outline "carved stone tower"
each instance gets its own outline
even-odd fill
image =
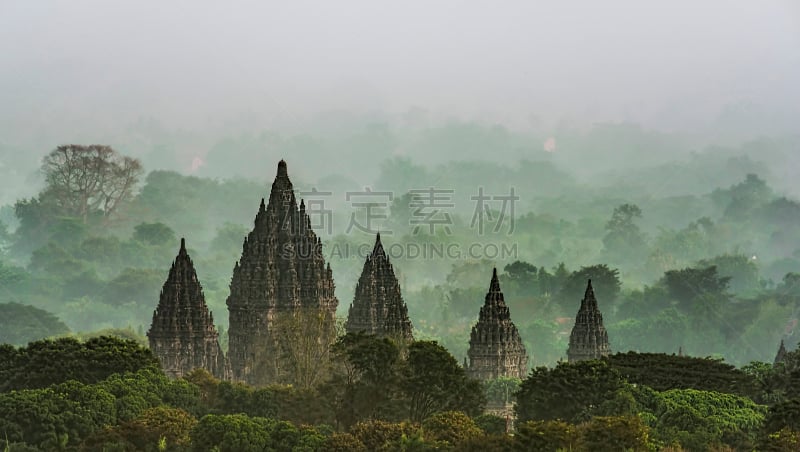
[[[349,310],[346,328],[348,332],[363,332],[383,337],[391,337],[408,341],[413,340],[412,325],[408,315],[408,309],[401,295],[400,286],[388,257],[385,252],[378,233],[372,252],[367,258],[355,290],[354,300]]]
[[[256,385],[278,381],[276,369],[281,366],[281,350],[290,340],[277,333],[276,318],[298,321],[298,314],[320,317],[326,326],[319,328],[314,340],[323,346],[334,339],[334,317],[338,302],[334,294],[334,283],[330,266],[325,264],[320,240],[313,231],[303,200],[298,207],[285,162],[280,160],[267,205],[262,199],[252,230],[244,240],[242,255],[234,267],[227,304],[229,311],[229,356],[234,380]]]
[[[206,305],[201,285],[197,277],[192,261],[185,248],[185,241],[182,237],[179,252],[169,272],[168,277],[163,286],[157,308],[154,312],[151,327],[147,334],[151,350],[159,360],[166,374],[174,378],[182,377],[196,368],[206,369],[217,378],[225,379],[229,377],[226,361],[218,341],[218,334],[214,326],[213,317]]]
[[[489,290],[485,297],[484,305],[480,310],[478,322],[472,327],[468,355],[468,361],[465,359],[465,370],[470,377],[482,380],[488,380],[500,377],[510,377],[525,378],[528,371],[528,356],[517,329],[510,317],[510,311],[504,301],[504,296],[501,290],[496,268],[494,268]]]
[[[603,318],[598,306],[590,279],[586,291],[576,318],[575,324],[570,335],[569,347],[567,353],[569,362],[597,359],[610,354],[608,335],[603,323]]]
[[[787,351],[783,340],[782,339],[778,350],[778,351],[774,360],[773,365],[777,365],[777,364],[785,362]]]

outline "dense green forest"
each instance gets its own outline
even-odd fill
[[[0,1],[0,452],[800,452],[800,1],[705,0],[701,2],[587,1],[204,1]]]
[[[81,341],[71,338],[31,342],[27,347],[0,346],[0,428],[5,436],[0,441],[9,451],[68,450],[101,451],[423,451],[446,450],[471,451],[750,450],[793,451],[800,440],[800,352],[790,352],[785,363],[775,366],[755,362],[739,370],[718,360],[659,354],[621,353],[602,360],[535,368],[524,381],[493,380],[483,384],[468,378],[453,356],[435,342],[417,340],[403,353],[392,340],[348,333],[334,344],[335,355],[324,382],[309,388],[275,385],[257,388],[215,379],[203,369],[175,381],[164,376],[151,352],[134,341],[106,336]],[[506,434],[508,419],[483,412],[484,407],[508,397],[507,387],[513,385],[517,420],[512,437]]]
[[[264,163],[261,178],[212,178],[144,167],[139,160],[104,146],[89,146],[106,187],[64,191],[58,176],[66,168],[57,148],[41,161],[42,189],[36,194],[0,208],[0,338],[0,429],[8,450],[609,450],[608,443],[631,450],[752,450],[795,450],[799,440],[798,352],[791,352],[784,364],[770,365],[781,340],[794,351],[800,294],[800,203],[778,189],[769,169],[779,153],[795,144],[774,144],[763,163],[749,159],[748,148],[709,148],[682,161],[650,162],[630,173],[606,172],[602,183],[575,172],[548,153],[534,153],[514,164],[464,159],[427,166],[408,157],[385,158],[368,181],[328,174],[313,175],[288,158],[298,196],[319,210],[315,229],[323,238],[325,258],[333,267],[340,318],[346,314],[363,261],[379,230],[394,264],[418,341],[405,349],[388,340],[349,335],[338,338],[325,371],[309,385],[253,387],[216,380],[200,370],[180,381],[166,378],[145,346],[145,333],[181,236],[187,242],[226,349],[228,282],[275,164]],[[481,384],[466,377],[461,365],[493,265],[497,267],[505,298],[534,367],[524,380],[505,378]],[[614,354],[600,361],[564,364],[569,332],[587,280],[592,279]],[[515,405],[514,436],[506,435],[507,419],[484,413],[487,406]],[[655,190],[649,182],[658,176],[666,182]]]
[[[763,140],[736,147],[711,147],[687,157],[642,159],[640,168],[583,177],[573,166],[590,156],[593,139],[599,156],[612,151],[601,138],[614,133],[626,152],[681,144],[634,127],[601,127],[583,134],[567,135],[557,153],[524,149],[521,136],[476,125],[433,128],[414,141],[391,128],[382,131],[384,139],[412,141],[422,150],[437,145],[450,150],[466,144],[459,134],[477,137],[472,146],[527,153],[526,159],[510,164],[465,158],[427,166],[404,156],[366,163],[381,168],[367,177],[309,173],[302,160],[288,159],[299,196],[308,200],[314,229],[323,239],[326,260],[332,264],[341,314],[346,313],[365,255],[379,230],[393,259],[418,337],[440,341],[458,358],[465,355],[469,328],[475,320],[492,266],[501,268],[501,281],[513,318],[536,365],[552,365],[565,354],[566,338],[587,278],[593,278],[614,351],[675,352],[680,348],[692,356],[717,356],[737,365],[772,358],[782,337],[794,348],[800,277],[800,203],[785,194],[785,181],[773,177],[797,140]],[[128,172],[130,186],[110,204],[77,202],[61,193],[43,165],[40,193],[0,208],[0,278],[2,309],[27,320],[2,327],[3,341],[17,345],[70,331],[75,334],[113,328],[144,334],[181,235],[187,238],[208,302],[223,333],[227,327],[226,300],[232,269],[279,157],[293,149],[284,141],[269,148],[272,161],[254,146],[225,147],[226,161],[255,162],[259,178],[207,178],[141,166],[141,162],[112,150],[115,163]],[[381,149],[379,139],[370,135],[360,147]],[[475,199],[480,188],[487,199],[480,207]],[[58,162],[45,163],[51,174]],[[512,190],[518,200],[505,202]],[[753,160],[754,149],[760,149],[759,160]]]

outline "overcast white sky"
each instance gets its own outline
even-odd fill
[[[79,128],[89,118],[107,125],[144,115],[191,127],[209,119],[251,112],[267,116],[304,114],[321,110],[349,108],[402,111],[414,105],[454,115],[492,116],[509,122],[525,120],[533,114],[550,119],[563,115],[590,119],[663,118],[665,112],[713,116],[722,105],[743,100],[787,109],[800,104],[800,1],[596,1],[574,2],[495,1],[284,1],[222,2],[192,1],[4,1],[0,2],[0,120],[56,121],[68,115]]]

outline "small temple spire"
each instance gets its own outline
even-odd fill
[[[499,285],[499,280],[496,267],[495,268],[494,266],[493,271],[492,279],[491,279],[489,292],[501,292],[500,283]]]
[[[494,267],[489,290],[485,296],[484,304],[480,309],[478,321],[471,329],[468,354],[469,366],[464,368],[473,379],[488,380],[504,376],[520,378],[525,378],[528,370],[528,355],[517,329],[510,317],[510,311],[504,300],[504,296],[500,287],[497,269]]]
[[[412,325],[408,315],[408,310],[401,293],[400,285],[388,257],[385,252],[379,234],[377,234],[373,251],[365,260],[362,272],[356,286],[354,298],[349,310],[346,328],[348,332],[357,332],[362,331],[372,335],[395,337],[404,340],[413,340]]]
[[[187,374],[197,367],[205,369],[218,378],[225,379],[229,377],[229,369],[218,340],[218,335],[213,322],[213,317],[206,304],[202,288],[191,259],[186,250],[185,239],[181,237],[180,248],[160,293],[158,305],[154,313],[151,326],[147,334],[151,351],[159,360],[166,374],[176,379]]]
[[[287,166],[285,160],[281,159],[278,164],[278,168],[277,175],[279,177],[288,177],[288,173]]]
[[[589,278],[584,297],[581,301],[580,307],[576,316],[575,324],[571,332],[567,354],[569,362],[597,359],[610,354],[610,349],[607,331],[604,326],[602,314],[599,309],[590,278]]]
[[[785,362],[787,351],[785,347],[784,340],[782,339],[777,353],[773,363],[775,365]]]

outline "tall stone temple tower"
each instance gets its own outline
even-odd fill
[[[385,252],[378,233],[375,244],[370,255],[366,258],[360,278],[356,286],[354,300],[349,310],[346,328],[348,332],[363,332],[383,337],[391,337],[407,341],[413,340],[412,325],[408,315],[408,309],[401,295],[400,286],[388,257]]]
[[[297,318],[298,313],[312,313],[321,317],[326,327],[320,328],[317,342],[324,344],[335,339],[334,317],[338,302],[334,294],[334,283],[330,266],[326,266],[322,253],[321,240],[314,234],[303,200],[298,207],[285,162],[280,160],[267,205],[262,199],[252,230],[244,240],[241,258],[234,267],[227,304],[229,311],[229,359],[234,380],[254,384],[262,384],[275,381],[275,366],[279,364],[282,347],[286,346],[287,339],[277,333],[276,318],[286,319]]]
[[[777,364],[785,362],[787,353],[787,351],[783,340],[781,340],[779,348],[776,355],[774,359],[773,365],[777,365]]]
[[[586,291],[576,318],[575,324],[572,330],[567,353],[569,362],[597,359],[610,354],[608,335],[603,323],[603,318],[597,303],[591,282],[589,279]]]
[[[206,305],[203,292],[191,259],[186,250],[184,238],[182,238],[179,252],[169,272],[168,277],[163,286],[157,308],[154,312],[151,326],[147,334],[151,350],[159,360],[166,374],[174,378],[182,377],[197,368],[205,369],[217,378],[228,379],[229,373],[224,355],[218,341],[218,334],[214,326],[213,317]]]
[[[525,378],[528,371],[528,357],[526,351],[516,327],[510,318],[510,311],[504,301],[504,296],[501,290],[496,268],[494,268],[489,290],[485,297],[484,305],[480,310],[478,322],[472,327],[468,355],[468,361],[465,359],[465,370],[470,377],[482,380],[488,380],[500,377],[512,377]]]

